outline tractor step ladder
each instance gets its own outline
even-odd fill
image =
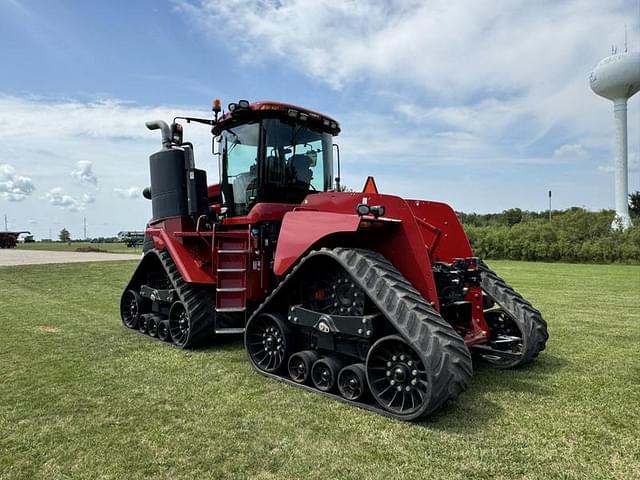
[[[242,230],[216,231],[214,238],[215,248],[217,259],[216,315],[216,334],[238,334],[243,332],[246,319],[247,271],[249,267],[249,229]]]

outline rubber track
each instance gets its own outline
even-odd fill
[[[190,332],[187,342],[181,348],[191,348],[202,344],[204,341],[212,338],[214,330],[214,307],[213,303],[214,297],[211,290],[201,285],[186,283],[181,276],[177,268],[170,255],[166,250],[157,254],[178,296],[185,307],[190,320]]]
[[[367,294],[397,331],[422,356],[429,373],[432,392],[429,402],[424,410],[410,416],[398,416],[379,408],[362,404],[358,405],[384,413],[395,418],[410,420],[428,415],[436,410],[449,400],[455,399],[469,386],[472,375],[472,363],[470,353],[463,340],[454,330],[386,258],[375,252],[359,249],[336,248],[313,251],[304,257],[254,313],[252,317],[258,315],[267,308],[270,302],[278,292],[287,287],[288,282],[295,276],[300,267],[312,257],[321,256],[331,257],[344,268]],[[283,377],[276,377],[295,385],[299,385]],[[258,369],[261,374],[273,376]]]
[[[171,344],[178,348],[185,349],[196,347],[205,341],[213,337],[214,327],[214,308],[213,303],[214,297],[211,289],[197,284],[189,284],[184,281],[170,255],[167,251],[159,252],[155,249],[151,249],[144,255],[156,255],[164,269],[170,282],[177,293],[178,297],[185,307],[189,316],[191,328],[188,340],[183,346],[178,346],[173,343]],[[130,289],[131,285],[128,285],[125,290]]]
[[[485,292],[491,296],[515,321],[523,334],[524,355],[517,363],[511,364],[506,368],[515,368],[528,363],[545,349],[548,336],[547,323],[542,316],[541,312],[535,308],[482,261],[478,265],[481,275],[481,286]]]

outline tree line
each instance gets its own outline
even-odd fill
[[[483,258],[537,261],[554,261],[600,263],[627,263],[640,264],[640,202],[631,205],[633,227],[624,232],[610,229],[615,213],[612,209],[593,212],[577,207],[549,212],[537,212],[523,211],[517,208],[494,214],[477,214],[457,213],[463,224],[476,255]]]

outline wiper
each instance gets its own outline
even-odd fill
[[[233,142],[231,146],[228,150],[227,153],[229,153],[238,145],[243,143],[240,140],[238,135],[230,129],[225,130],[230,133],[230,134],[234,136],[234,138]]]

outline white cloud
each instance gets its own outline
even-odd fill
[[[84,193],[79,196],[75,196],[67,193],[60,187],[56,187],[49,190],[45,195],[50,204],[56,207],[72,212],[76,212],[80,210],[84,210],[88,204],[91,204],[95,202],[95,195],[89,192]]]
[[[73,177],[81,183],[86,183],[96,185],[98,180],[93,171],[93,165],[91,161],[83,161],[85,160],[76,162],[76,168],[71,172],[71,176]]]
[[[203,110],[196,110],[191,106],[165,106],[159,107],[141,106],[131,102],[113,99],[82,102],[72,99],[60,99],[41,97],[17,97],[0,94],[0,110],[7,114],[0,117],[0,126],[6,134],[15,139],[37,139],[39,145],[43,139],[51,140],[50,145],[58,146],[62,143],[66,146],[72,143],[83,147],[88,144],[95,145],[95,150],[100,151],[100,142],[110,142],[114,143],[133,142],[156,143],[160,148],[160,138],[158,132],[151,132],[145,128],[145,121],[160,119],[168,121],[175,115],[188,113],[194,115],[211,116],[210,112]],[[82,157],[73,161],[73,165],[78,169],[78,163],[88,156],[83,148],[76,152],[71,152],[73,157]],[[188,132],[197,135],[208,134],[206,127]],[[41,128],[43,124],[50,125],[47,129]],[[90,164],[98,164],[95,160]]]
[[[29,176],[18,175],[15,168],[8,164],[0,164],[0,192],[5,200],[13,202],[16,202],[24,200],[35,190],[35,185]]]
[[[302,0],[201,0],[195,3],[175,0],[176,7],[209,34],[224,42],[249,62],[279,63],[338,90],[380,93],[383,104],[430,132],[460,131],[474,134],[495,146],[508,138],[514,150],[527,148],[561,128],[567,130],[568,141],[581,143],[585,149],[608,147],[607,129],[602,128],[605,103],[589,90],[588,74],[597,61],[609,53],[609,45],[623,40],[623,24],[628,23],[630,31],[637,31],[638,19],[631,15],[634,7],[623,0],[590,3],[582,0],[529,2],[518,0],[498,5],[494,1],[456,2],[437,0],[427,2],[394,0],[383,2],[368,0],[313,2]]]
[[[588,153],[584,147],[580,144],[564,144],[555,150],[553,155],[555,159],[566,160],[578,160],[586,158],[588,155]]]
[[[627,22],[632,30],[637,23],[627,2],[616,0],[605,2],[586,2],[582,0],[529,2],[518,0],[497,7],[494,1],[452,2],[447,0],[421,1],[393,0],[385,2],[370,0],[310,2],[306,0],[201,0],[195,4],[182,0],[176,0],[176,5],[209,33],[223,39],[253,62],[268,59],[285,59],[288,66],[338,88],[363,78],[386,79],[409,82],[422,90],[442,93],[449,98],[466,98],[480,91],[490,98],[492,87],[516,94],[522,89],[557,81],[568,74],[582,78],[586,85],[587,70],[600,58],[591,56],[594,49],[604,55],[612,42],[622,39],[622,26]],[[617,36],[611,25],[621,25]]]
[[[81,198],[81,202],[86,205],[87,204],[95,203],[96,199],[94,194],[90,192],[88,192],[83,194]]]
[[[39,226],[33,228],[37,238],[48,238],[48,226],[53,224],[51,218],[75,231],[82,231],[82,212],[90,219],[104,218],[110,225],[98,224],[92,234],[109,236],[120,230],[140,230],[152,214],[149,202],[130,202],[126,209],[114,209],[114,188],[124,188],[135,185],[149,185],[149,155],[161,148],[159,132],[146,130],[145,121],[157,119],[169,121],[176,115],[211,116],[211,112],[191,106],[143,106],[128,102],[111,100],[83,102],[71,99],[56,99],[30,96],[24,97],[7,96],[0,93],[0,131],[12,140],[3,146],[2,158],[17,159],[13,165],[18,173],[29,176],[43,196],[32,195],[9,213],[17,217],[28,218],[38,211]],[[196,161],[199,167],[208,170],[210,183],[216,182],[217,172],[211,153],[211,133],[205,125],[185,125],[185,136],[195,144]],[[91,173],[98,178],[99,189],[91,182],[81,182],[69,174],[78,170],[78,162],[91,160]],[[4,202],[4,178],[0,178],[0,203]]]
[[[77,211],[83,208],[83,204],[82,201],[64,192],[61,188],[57,187],[52,189],[46,193],[46,197],[51,205],[73,212]]]
[[[119,198],[126,199],[134,199],[141,198],[141,188],[137,187],[130,187],[125,189],[121,188],[114,188],[114,191]]]

